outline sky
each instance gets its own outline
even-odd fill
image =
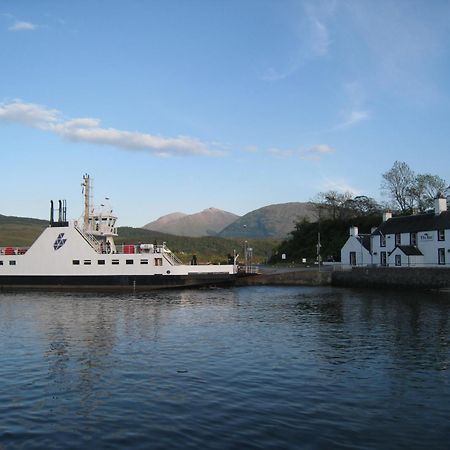
[[[82,214],[81,180],[86,172],[93,180],[95,201],[99,204],[108,196],[121,225],[140,226],[171,212],[195,213],[211,206],[241,215],[269,204],[312,200],[318,193],[330,190],[370,196],[382,202],[380,186],[383,173],[390,169],[396,160],[407,162],[415,172],[435,174],[450,182],[449,164],[450,86],[450,1],[356,0],[227,0],[91,1],[0,0],[0,128],[1,182],[0,214],[47,218],[50,200],[67,199],[69,217],[76,218]]]

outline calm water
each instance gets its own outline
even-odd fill
[[[411,294],[341,290],[326,288],[277,288],[258,287],[224,290],[195,290],[133,295],[51,294],[0,294],[0,449],[31,448],[210,449],[360,448],[449,448],[450,437],[450,294]]]

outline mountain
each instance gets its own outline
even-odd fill
[[[174,213],[161,217],[155,221],[147,224],[141,228],[162,232],[180,236],[189,236],[193,237],[208,236],[212,236],[217,235],[220,231],[240,217],[236,215],[216,208],[211,207],[200,212],[189,215],[181,213]]]
[[[141,228],[150,229],[156,231],[164,231],[168,223],[176,221],[182,218],[187,216],[187,214],[180,212],[175,212],[160,217],[156,220],[145,225]]]
[[[317,220],[316,213],[316,207],[313,203],[297,202],[289,202],[291,203],[275,204],[263,207],[248,213],[223,229],[218,235],[222,237],[257,238],[273,238],[284,239],[294,228],[296,222],[306,219],[313,221]]]

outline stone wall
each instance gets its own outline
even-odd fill
[[[450,268],[368,268],[363,267],[359,268],[354,268],[349,271],[337,271],[332,273],[332,285],[337,286],[351,287],[396,288],[419,289],[435,289],[450,288]]]
[[[331,285],[331,272],[312,270],[296,270],[294,271],[276,273],[262,274],[244,277],[238,279],[236,284],[241,286],[258,285],[280,285],[303,286],[314,286]]]

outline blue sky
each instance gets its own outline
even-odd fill
[[[318,192],[333,189],[372,196],[380,200],[381,174],[391,168],[395,160],[406,161],[416,172],[437,174],[449,182],[450,54],[450,3],[446,1],[291,1],[287,0],[119,1],[0,1],[0,147],[3,189],[0,204],[0,214],[47,218],[49,199],[67,198],[70,217],[78,217],[82,211],[81,177],[88,172],[94,180],[94,192],[98,204],[108,195],[122,225],[140,226],[174,210],[191,213],[213,206],[241,215],[268,204],[311,200]]]

